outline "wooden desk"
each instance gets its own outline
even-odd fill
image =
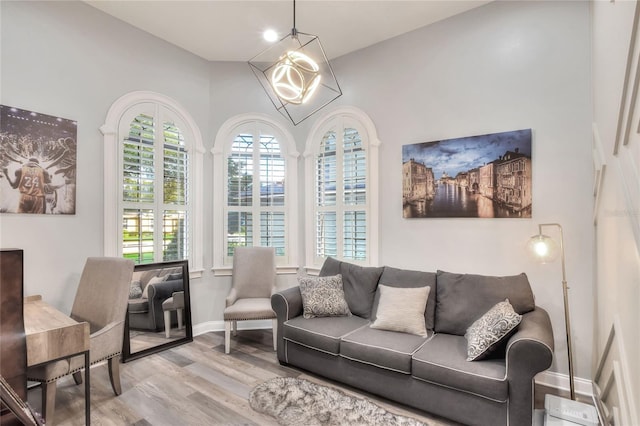
[[[89,355],[90,341],[90,330],[88,322],[78,322],[44,302],[40,295],[25,297],[24,302],[24,321],[27,351],[27,366],[30,367],[69,358],[78,355],[84,355],[85,369],[85,406],[86,424],[90,425],[90,359]]]

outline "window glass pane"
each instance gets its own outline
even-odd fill
[[[163,216],[163,261],[183,260],[188,258],[188,248],[186,211],[165,210]]]
[[[153,117],[144,114],[140,114],[131,122],[129,133],[123,141],[123,201],[128,202],[154,202],[154,183],[155,179],[154,160],[154,122]]]
[[[336,149],[336,133],[333,131],[329,131],[324,136],[321,142],[320,153],[317,158],[316,173],[316,202],[318,206],[332,206],[336,205],[337,164]]]
[[[253,246],[253,236],[252,213],[248,212],[239,212],[228,212],[227,217],[227,256],[233,256],[234,248],[237,246]]]
[[[344,131],[344,159],[343,163],[344,189],[344,201],[345,205],[362,205],[366,204],[366,157],[359,132],[355,129],[347,127]]]
[[[346,260],[366,260],[366,231],[366,212],[362,211],[348,211],[344,213],[343,232],[343,258]]]
[[[164,144],[163,148],[164,154],[164,184],[163,188],[164,192],[164,204],[183,205],[187,204],[187,197],[188,157],[185,149],[183,136],[179,129],[172,123],[166,121],[163,125]]]
[[[123,213],[123,258],[131,259],[136,263],[150,263],[154,262],[154,246],[153,242],[154,232],[154,217],[153,210],[129,209],[125,209]]]
[[[252,206],[253,156],[253,136],[249,134],[238,134],[234,140],[227,164],[227,180],[228,206]]]
[[[285,159],[281,155],[279,143],[274,136],[266,135],[260,135],[260,206],[283,206],[285,202],[284,182],[285,176]]]
[[[285,256],[285,212],[260,212],[260,230],[261,246],[270,247],[275,247],[276,256]]]
[[[316,256],[320,257],[331,256],[337,256],[337,235],[336,212],[317,212],[316,233]]]

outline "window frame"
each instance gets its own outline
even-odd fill
[[[203,166],[203,157],[205,152],[199,128],[186,109],[173,99],[159,93],[144,91],[135,91],[123,95],[112,104],[107,114],[104,125],[100,127],[104,144],[104,247],[103,251],[105,256],[123,257],[122,234],[123,230],[122,215],[124,207],[122,182],[123,164],[122,148],[124,138],[128,133],[132,119],[141,113],[150,105],[154,105],[154,114],[161,110],[163,119],[170,119],[182,132],[185,142],[185,149],[189,155],[188,179],[189,183],[188,191],[189,195],[188,216],[189,265],[190,277],[197,278],[203,275],[203,214],[202,210]],[[162,226],[161,222],[155,226]]]
[[[380,144],[374,124],[365,112],[357,108],[349,106],[343,106],[335,109],[327,113],[315,122],[309,133],[304,154],[305,162],[305,216],[312,219],[307,221],[305,228],[306,252],[306,270],[312,273],[319,272],[325,257],[316,257],[316,219],[318,212],[328,210],[324,207],[321,211],[316,204],[315,179],[317,158],[323,138],[328,131],[333,130],[343,133],[345,127],[354,128],[359,132],[366,155],[367,162],[366,181],[366,202],[363,208],[359,207],[354,210],[365,211],[367,216],[367,257],[365,261],[347,260],[348,262],[365,266],[369,265],[374,266],[378,265],[379,259],[379,156],[378,152]],[[343,215],[344,211],[352,210],[348,208],[343,208],[345,201],[337,199],[336,210],[337,215]],[[343,230],[337,230],[338,240],[343,239]],[[338,253],[336,257],[341,260],[343,253]],[[342,174],[342,170],[338,170],[338,175]],[[342,145],[336,149],[343,149]]]
[[[213,239],[213,265],[212,270],[216,276],[228,276],[232,274],[232,264],[233,258],[227,255],[226,231],[227,217],[227,212],[234,209],[227,205],[227,160],[236,136],[242,133],[248,133],[258,136],[263,129],[272,134],[277,138],[282,156],[285,161],[285,205],[281,208],[286,211],[285,222],[285,257],[276,258],[276,267],[278,274],[296,274],[298,266],[298,240],[297,236],[298,222],[298,160],[299,154],[296,149],[295,140],[291,134],[280,124],[267,115],[255,113],[250,113],[234,116],[221,125],[217,133],[212,151],[213,157],[213,216],[214,236],[221,236]],[[254,231],[253,240],[255,246],[260,245],[260,235]],[[253,204],[251,209],[256,212],[260,212],[262,206]],[[260,221],[259,216],[252,219],[254,224]],[[263,207],[268,210],[268,206]]]

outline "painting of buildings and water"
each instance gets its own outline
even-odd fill
[[[403,173],[403,218],[425,218],[460,217],[483,218],[531,218],[532,206],[532,134],[531,129],[513,131],[406,145],[402,149]]]

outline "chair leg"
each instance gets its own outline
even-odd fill
[[[41,383],[42,391],[42,410],[43,414],[46,424],[50,425],[54,424],[55,405],[57,385],[57,381],[53,381],[49,383],[45,382]]]
[[[170,311],[165,309],[164,314],[165,336],[167,338],[171,337],[170,336],[170,326],[171,328],[170,319]]]
[[[237,335],[237,321],[233,321],[232,324],[233,322],[233,336],[236,337]]]
[[[231,325],[232,321],[225,321],[225,354],[229,354],[230,352],[230,343]]]
[[[108,368],[111,385],[114,392],[116,396],[120,395],[122,393],[120,379],[119,370],[119,366],[120,356],[115,356],[108,359]]]
[[[82,375],[82,371],[78,371],[72,374],[74,381],[76,385],[79,385],[83,383]]]
[[[273,341],[273,345],[274,351],[277,350],[277,319],[273,319],[272,322],[272,327]]]
[[[182,316],[183,314],[182,312],[183,310],[179,308],[176,312],[177,316],[178,324],[178,328],[180,331],[183,327],[183,320]]]

